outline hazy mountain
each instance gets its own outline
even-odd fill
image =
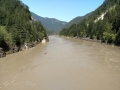
[[[42,17],[32,12],[31,13],[31,14],[35,21],[36,20],[40,20],[43,26],[48,30],[52,30],[57,31],[61,30],[64,26],[66,23],[67,25],[67,22],[58,20],[54,18],[52,18]]]
[[[87,18],[90,14],[91,16],[92,11],[91,13],[89,13],[83,16],[79,16],[73,19],[64,26],[64,28],[68,28],[69,27],[73,24],[77,24],[81,22],[84,18]]]

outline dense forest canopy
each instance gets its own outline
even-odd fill
[[[91,39],[95,39],[100,40],[103,42],[112,43],[119,45],[120,45],[120,0],[105,0],[103,4],[99,7],[87,18],[83,20],[78,24],[74,24],[70,26],[70,27],[66,29],[67,28],[62,29],[59,34],[61,35],[75,37],[85,38],[88,37]]]
[[[9,50],[11,46],[15,45],[20,46],[24,44],[26,42],[33,42],[39,39],[40,40],[44,38],[45,37],[47,37],[46,32],[46,31],[43,26],[42,26],[40,21],[38,21],[34,22],[32,19],[31,14],[29,10],[29,7],[21,2],[20,0],[0,0],[0,47],[4,48],[5,50]]]

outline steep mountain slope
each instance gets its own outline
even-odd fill
[[[36,13],[31,12],[32,17],[33,15],[34,20],[37,20],[35,21],[40,20],[42,24],[47,30],[51,30],[58,31],[62,29],[63,28],[66,23],[67,25],[67,22],[56,20],[58,19],[50,18],[44,18],[35,14]]]
[[[76,36],[81,38],[88,37],[91,39],[95,39],[100,40],[103,42],[109,43],[109,44],[113,43],[119,45],[120,45],[120,0],[105,0],[103,4],[94,11],[87,19],[83,19],[80,24],[75,25],[71,25],[68,29],[65,29],[61,30],[60,35],[62,35],[76,37]]]
[[[29,7],[23,3],[19,0],[0,0],[0,47],[4,49],[5,50],[11,50],[9,49],[13,50],[14,49],[10,49],[15,46],[17,47],[21,47],[21,46],[26,43],[30,43],[35,41],[43,39],[45,37],[47,37],[47,35],[46,31],[43,26],[42,26],[40,22],[34,22],[31,17],[31,14],[29,10]]]
[[[92,13],[93,12],[89,13],[83,16],[79,16],[73,19],[64,26],[64,28],[68,28],[69,27],[73,24],[77,24],[81,22],[82,20],[86,18],[92,14]]]

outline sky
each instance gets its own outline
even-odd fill
[[[68,22],[74,18],[78,16],[84,16],[86,14],[91,12],[92,11],[93,11],[99,7],[104,1],[105,0],[21,0],[22,2],[28,6],[30,11],[33,12],[38,15],[42,17],[55,18],[62,21],[66,21]]]

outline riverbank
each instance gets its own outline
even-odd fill
[[[49,40],[48,38],[46,39],[44,39],[40,41],[40,40],[29,43],[25,43],[24,45],[20,46],[15,45],[10,48],[11,49],[5,52],[1,47],[0,52],[0,58],[5,57],[7,56],[5,55],[13,54],[18,52],[23,51],[27,49],[32,48],[36,46],[41,43],[45,43],[50,41]]]
[[[71,37],[66,36],[68,37],[64,36],[61,36],[67,38],[69,38],[78,39],[88,41],[97,43],[107,45],[114,47],[114,46],[120,49],[120,46],[118,46],[112,43],[110,44],[106,42],[102,42],[102,40],[93,39],[87,38],[83,38]]]

